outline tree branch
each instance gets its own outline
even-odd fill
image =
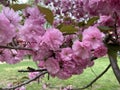
[[[40,72],[47,71],[47,69],[36,69],[32,70],[18,70],[18,72]]]
[[[87,85],[81,88],[75,89],[71,89],[74,90],[80,90],[85,89],[91,86],[92,86],[93,82],[94,83],[102,76],[107,72],[111,65],[110,63],[105,70],[92,81]]]
[[[116,40],[118,39],[117,28],[118,17],[117,12],[114,12],[113,15],[114,20],[115,18],[114,25],[114,29]]]
[[[42,72],[37,76],[34,78],[20,84],[12,87],[4,88],[0,88],[0,90],[15,90],[15,89],[25,85],[30,83],[30,82],[34,81],[40,77],[41,76],[46,74],[47,73],[49,72],[45,71],[43,72]]]
[[[27,50],[34,51],[30,48],[18,47],[5,46],[0,46],[0,48],[9,49],[14,49],[18,50],[16,49],[21,50]]]
[[[117,60],[111,56],[109,55],[108,54],[110,62],[112,66],[113,71],[120,85],[120,71],[119,67],[117,63]]]

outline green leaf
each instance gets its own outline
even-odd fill
[[[107,32],[112,30],[113,28],[106,26],[98,26],[98,29],[102,32],[107,33]]]
[[[70,25],[63,25],[60,29],[61,32],[64,32],[68,34],[74,33],[78,31],[74,26]]]
[[[81,22],[80,23],[79,21],[78,26],[81,27],[85,26],[85,22],[83,21]]]
[[[56,27],[59,29],[61,29],[62,28],[64,24],[62,23]]]
[[[25,4],[12,4],[10,7],[14,9],[15,11],[24,9],[29,6],[31,5]]]
[[[96,21],[100,18],[96,16],[94,17],[93,17],[88,20],[86,25],[89,26],[93,25],[95,21]]]
[[[51,10],[47,8],[39,6],[38,7],[40,11],[40,12],[44,14],[47,21],[52,25],[54,18],[54,16]]]

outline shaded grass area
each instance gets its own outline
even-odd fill
[[[47,90],[59,90],[59,87],[63,87],[68,85],[72,85],[73,87],[78,88],[86,85],[96,77],[96,75],[98,75],[106,68],[109,63],[109,60],[108,59],[104,57],[104,58],[99,59],[95,61],[95,65],[92,67],[85,69],[83,74],[79,75],[76,75],[67,80],[61,80],[57,78],[53,78],[51,77],[49,81],[47,78],[47,74],[44,79],[39,82],[42,82],[38,84],[39,83],[35,82],[31,84],[27,85],[27,90],[42,90],[42,84],[41,83],[47,83],[51,88],[47,88]],[[0,64],[0,86],[6,86],[7,84],[7,83],[19,81],[19,79],[20,79],[24,76],[28,77],[26,76],[29,74],[25,73],[18,73],[17,70],[25,69],[29,66],[35,67],[36,69],[35,63],[31,62],[33,61],[24,61],[18,64],[12,65],[4,64]],[[101,78],[90,87],[84,90],[120,90],[120,88],[119,84],[116,79],[111,68],[105,73],[106,74],[101,77],[103,78]],[[120,60],[118,63],[120,64]]]

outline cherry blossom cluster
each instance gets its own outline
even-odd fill
[[[84,70],[84,69],[93,65],[94,63],[92,59],[94,57],[98,58],[103,56],[107,54],[107,49],[104,44],[103,41],[104,34],[96,27],[98,26],[93,26],[86,28],[82,33],[81,31],[82,39],[80,40],[78,35],[77,34],[69,35],[65,35],[58,29],[54,27],[55,26],[49,28],[45,28],[45,24],[46,20],[43,15],[39,10],[37,7],[28,7],[23,11],[24,21],[24,23],[21,16],[16,12],[14,10],[7,7],[3,7],[3,9],[1,13],[0,14],[1,19],[0,17],[1,24],[0,22],[1,27],[0,28],[1,32],[0,36],[1,38],[0,45],[5,45],[9,47],[18,47],[16,48],[22,47],[27,48],[31,48],[31,50],[8,49],[2,48],[0,50],[0,61],[2,62],[6,62],[10,64],[14,64],[19,62],[23,59],[25,55],[30,55],[33,57],[33,61],[37,63],[39,68],[46,68],[48,72],[49,72],[51,76],[55,77],[55,76],[61,79],[65,79],[69,78],[73,75],[81,74]]]
[[[120,1],[118,0],[44,0],[44,3],[47,5],[51,4],[49,5],[53,6],[52,5],[54,6],[55,14],[60,14],[58,15],[63,14],[65,14],[63,15],[70,14],[70,12],[73,16],[78,17],[78,19],[85,15],[85,13],[92,15],[101,15],[99,14],[106,15],[104,14],[108,15],[115,11],[118,12],[120,7]],[[38,2],[41,1],[43,0],[38,0]]]
[[[120,45],[120,12],[119,14],[120,8],[120,0],[35,0],[35,5],[34,5],[30,7],[29,6],[25,8],[20,11],[14,11],[12,8],[3,6],[2,10],[0,13],[0,62],[5,62],[9,64],[14,64],[18,63],[24,59],[24,57],[28,55],[32,57],[33,61],[36,63],[37,67],[41,70],[47,70],[50,76],[59,78],[60,79],[67,79],[71,77],[73,75],[78,75],[82,74],[87,67],[90,67],[94,65],[94,59],[100,58],[104,56],[108,53],[109,49],[107,45],[109,44],[113,44]],[[45,25],[49,23],[46,18],[45,14],[42,13],[38,7],[39,2],[45,3],[46,6],[50,8],[53,12],[54,16],[53,24],[48,27]],[[61,30],[62,25],[71,26],[75,28],[73,29],[78,29],[73,33],[69,33],[62,31]],[[33,72],[29,73],[29,79],[33,79],[41,73],[41,72],[37,71],[39,72]],[[90,20],[92,16],[94,20],[94,16],[100,17],[95,21],[89,24],[89,20]],[[23,86],[16,89],[14,90],[25,90],[25,86]],[[5,3],[1,0],[0,0],[0,3]],[[8,86],[10,87],[14,86],[12,84]],[[78,24],[83,23],[83,26]]]
[[[117,12],[118,18],[118,22],[120,22],[120,17],[119,19],[120,14],[119,11],[120,13],[119,7],[120,9],[120,1],[118,0],[34,0],[37,2],[35,3],[44,2],[44,4],[48,6],[53,12],[55,16],[56,17],[54,21],[55,25],[61,23],[70,24],[74,21],[76,22],[81,21],[81,20],[90,18],[92,16],[107,16],[107,18],[110,14],[110,16],[115,12]]]
[[[78,21],[80,21],[81,16],[82,17],[86,17],[84,16],[86,12],[85,12],[83,8],[83,4],[82,0],[44,0],[45,7],[46,6],[48,6],[53,12],[55,17],[55,21],[53,22],[57,23],[60,22],[58,23],[63,23],[63,22],[67,24],[69,24],[73,21],[70,20],[73,19],[73,20]],[[66,16],[68,19],[70,16],[71,19],[66,20],[65,21]],[[39,1],[43,2],[43,0],[39,0],[38,3]]]
[[[24,56],[30,55],[40,70],[47,70],[50,76],[55,77],[57,77],[61,79],[67,79],[71,77],[73,75],[78,75],[84,72],[85,69],[94,65],[94,59],[96,59],[104,56],[108,53],[109,49],[108,45],[112,44],[116,45],[120,45],[120,12],[119,14],[120,8],[120,0],[35,0],[35,1],[34,5],[30,7],[28,6],[20,11],[15,11],[11,8],[7,7],[4,6],[1,12],[0,13],[0,60],[1,62],[5,62],[9,64],[14,64],[18,63],[24,59]],[[48,28],[46,24],[50,24],[46,18],[45,14],[42,13],[37,5],[39,5],[40,2],[45,5],[52,10],[54,17],[53,24],[51,24]],[[76,30],[74,33],[65,32],[61,30],[61,27],[65,27],[63,26],[68,26],[69,30],[71,26],[72,27]],[[41,73],[42,72],[33,72],[29,73],[29,79],[33,79]],[[15,89],[17,90],[25,90],[25,86]],[[94,17],[98,16],[98,20],[94,21]],[[0,0],[1,3],[3,3],[2,0]],[[84,23],[81,26],[80,23]],[[93,19],[90,18],[93,17]],[[12,87],[12,85],[9,86]]]

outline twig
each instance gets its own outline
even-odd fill
[[[117,28],[117,26],[118,16],[116,12],[115,13],[114,11],[113,16],[115,20],[114,26],[115,32],[114,30],[115,34],[116,40],[118,39]]]
[[[18,47],[5,46],[0,46],[0,48],[9,49],[14,49],[18,50],[16,49],[21,50],[27,50],[34,51],[30,48]]]
[[[97,76],[95,72],[92,68],[91,66],[90,68],[93,74],[97,77]]]
[[[111,65],[110,63],[105,70],[92,81],[87,85],[81,88],[75,89],[70,89],[73,90],[80,90],[85,89],[91,86],[93,86],[91,85],[97,81],[97,80],[107,72]]]
[[[45,72],[41,72],[39,75],[34,78],[20,84],[12,87],[5,88],[1,88],[0,90],[15,90],[15,89],[25,85],[30,83],[30,82],[34,81],[40,77],[41,76],[47,74],[45,73],[49,73],[46,71]]]
[[[47,71],[47,69],[36,69],[32,70],[18,70],[18,72],[40,72]]]

